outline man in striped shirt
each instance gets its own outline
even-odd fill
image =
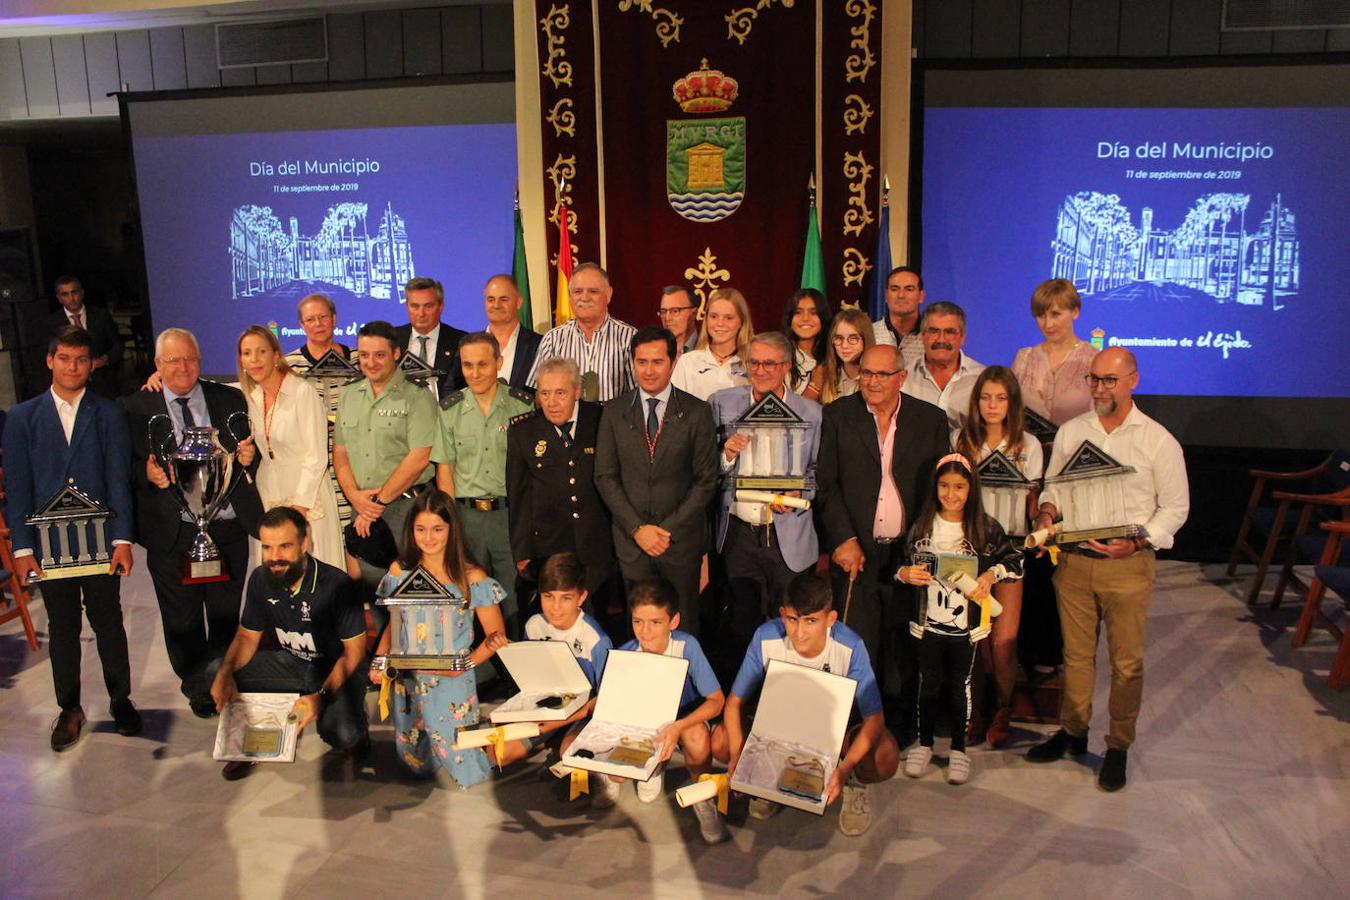
[[[607,314],[612,292],[607,273],[598,264],[587,262],[576,267],[569,282],[570,300],[574,316],[572,320],[549,331],[543,337],[528,378],[528,386],[533,389],[538,385],[538,367],[546,360],[559,356],[575,361],[581,373],[582,400],[605,402],[633,389],[635,385],[628,345],[637,329]]]

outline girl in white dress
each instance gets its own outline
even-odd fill
[[[241,334],[237,346],[240,387],[247,398],[251,425],[260,458],[256,483],[265,510],[280,505],[295,507],[310,523],[310,553],[319,560],[345,570],[345,559],[336,499],[331,480],[327,476],[327,411],[315,387],[291,372],[275,335],[262,325],[251,325]],[[260,561],[258,546],[254,548],[254,565]]]

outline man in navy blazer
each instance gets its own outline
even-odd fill
[[[37,536],[25,520],[69,485],[108,508],[107,537],[112,543],[109,572],[42,582],[41,590],[48,617],[49,647],[56,698],[61,710],[51,734],[51,748],[59,753],[77,743],[85,718],[81,705],[81,601],[95,635],[116,730],[127,736],[140,732],[142,721],[130,698],[130,665],[120,603],[120,582],[132,569],[133,507],[129,480],[130,440],[125,418],[117,404],[86,389],[93,370],[93,341],[87,330],[63,325],[50,340],[46,361],[53,377],[50,391],[16,406],[7,418],[4,429],[6,489],[17,576],[23,580],[43,576],[39,560],[34,554]]]
[[[407,282],[404,290],[406,311],[409,317],[409,323],[395,327],[397,345],[403,355],[419,358],[430,367],[442,373],[438,378],[425,382],[437,400],[465,386],[458,355],[459,342],[466,332],[442,322],[440,318],[444,310],[444,289],[442,283],[430,277],[415,277]]]
[[[706,549],[707,509],[716,491],[718,473],[716,431],[710,407],[703,401],[672,386],[670,380],[677,351],[674,335],[661,327],[639,329],[630,341],[630,355],[638,387],[609,401],[602,414],[596,447],[595,484],[610,512],[615,550],[626,583],[661,576],[673,582],[680,597],[681,629],[698,636],[699,565]]]
[[[484,288],[484,304],[488,331],[497,339],[503,362],[499,375],[512,387],[528,390],[527,378],[533,366],[542,337],[532,329],[524,326],[519,319],[523,300],[515,280],[508,274],[497,274],[488,279]]]
[[[251,437],[239,442],[226,430],[227,421],[234,412],[248,413],[244,395],[235,388],[200,379],[200,351],[194,335],[184,329],[168,328],[157,337],[155,361],[162,389],[139,391],[121,400],[129,418],[132,446],[131,477],[135,491],[138,541],[147,549],[147,563],[160,609],[169,660],[195,715],[206,719],[217,713],[209,692],[215,669],[233,639],[238,625],[243,587],[248,574],[249,534],[256,535],[262,505],[251,474],[257,467],[256,450]],[[221,551],[229,580],[211,583],[183,584],[180,567],[197,531],[169,488],[169,478],[152,454],[147,423],[156,415],[168,415],[177,441],[181,440],[184,426],[213,426],[224,448],[232,451],[248,472],[236,485],[225,508],[207,530]]]
[[[776,613],[792,577],[815,566],[820,553],[811,511],[735,500],[734,475],[747,469],[746,461],[755,455],[751,433],[738,430],[737,423],[753,406],[773,394],[806,425],[793,430],[793,440],[802,443],[801,459],[808,481],[813,481],[820,434],[821,406],[787,389],[786,382],[793,359],[793,348],[781,331],[757,333],[748,344],[745,361],[750,385],[717,390],[710,398],[722,448],[720,459],[724,483],[717,525],[716,546],[723,556],[731,591],[731,620],[727,630],[739,653],[748,645],[757,627]],[[790,493],[811,498],[814,488]],[[786,471],[755,473],[788,475]]]

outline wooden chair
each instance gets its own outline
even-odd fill
[[[1300,562],[1314,564],[1318,562],[1327,543],[1327,536],[1313,530],[1312,526],[1335,520],[1350,521],[1350,487],[1334,494],[1312,495],[1275,492],[1272,496],[1282,503],[1303,504],[1296,525],[1286,548],[1286,557],[1282,565],[1270,605],[1270,609],[1279,609],[1287,587],[1293,585],[1305,598],[1309,587],[1293,569]],[[1331,565],[1350,564],[1350,558],[1338,561],[1332,560]]]
[[[0,625],[16,618],[21,619],[29,647],[35,653],[39,648],[36,632],[28,607],[30,597],[27,588],[15,574],[16,570],[11,543],[11,532],[5,521],[2,511],[0,514],[0,593]],[[0,499],[4,495],[0,491]]]
[[[1300,518],[1289,516],[1295,505],[1305,506],[1308,501],[1294,499],[1299,496],[1319,498],[1350,492],[1350,450],[1342,449],[1330,455],[1315,467],[1295,472],[1248,470],[1253,483],[1248,502],[1235,540],[1226,572],[1230,576],[1234,575],[1236,567],[1241,561],[1256,562],[1257,568],[1246,601],[1251,605],[1259,597],[1267,571],[1281,546],[1290,546]],[[1253,537],[1265,537],[1259,549],[1251,542]],[[1308,524],[1314,523],[1312,510],[1304,509],[1309,515]],[[1307,489],[1300,494],[1294,490],[1300,483]],[[1269,488],[1278,487],[1282,489],[1267,496]]]
[[[1350,534],[1350,521],[1323,522],[1319,527],[1328,534],[1319,564],[1314,569],[1314,576],[1309,587],[1302,613],[1292,639],[1292,647],[1301,647],[1307,640],[1313,627],[1325,628],[1341,643],[1330,671],[1329,686],[1340,691],[1350,685],[1350,629],[1336,624],[1322,609],[1322,601],[1327,587],[1339,595],[1345,603],[1350,604],[1350,566],[1335,565],[1341,553],[1342,541],[1345,535]]]

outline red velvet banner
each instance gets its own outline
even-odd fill
[[[704,297],[720,286],[735,286],[748,298],[757,329],[777,327],[789,294],[798,286],[807,216],[807,183],[814,161],[814,101],[815,4],[698,3],[665,10],[662,4],[601,0],[599,18],[607,262],[614,289],[613,313],[635,324],[654,323],[662,285],[688,282]]]

